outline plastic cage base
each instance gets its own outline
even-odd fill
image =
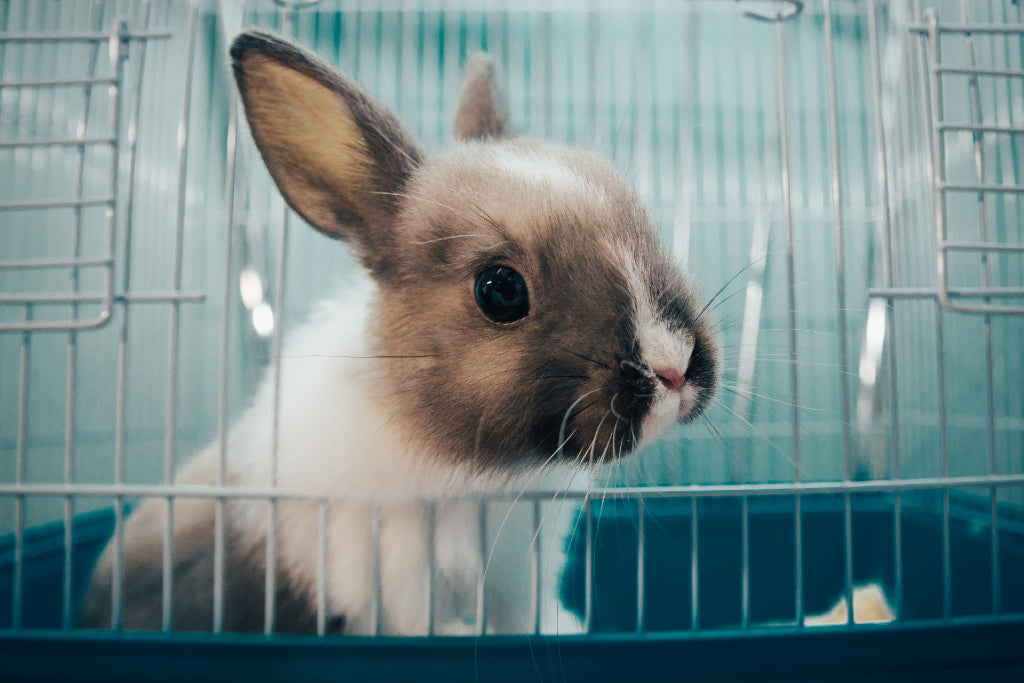
[[[65,557],[62,523],[25,530],[22,545],[21,629],[11,631],[14,537],[0,538],[0,680],[170,681],[175,680],[316,680],[523,681],[663,680],[852,681],[1024,681],[1024,525],[1008,509],[998,517],[1001,616],[991,615],[991,511],[982,500],[950,494],[949,532],[953,583],[950,619],[943,619],[943,519],[940,493],[902,493],[900,522],[904,580],[901,618],[893,624],[800,628],[794,622],[795,571],[794,497],[747,498],[749,600],[744,629],[742,597],[742,499],[698,499],[698,552],[693,554],[690,500],[647,500],[644,527],[644,633],[636,633],[637,501],[592,503],[592,634],[585,636],[491,636],[483,638],[384,638],[83,632],[60,631]],[[826,610],[844,590],[844,501],[842,496],[801,496],[801,515],[804,603],[807,614]],[[894,556],[892,495],[858,495],[850,502],[854,582],[879,582],[892,600]],[[111,510],[76,517],[72,533],[72,605],[81,597],[93,565],[114,527]],[[570,546],[562,598],[571,609],[582,610],[586,547],[581,532]],[[699,575],[697,631],[692,631],[691,559],[696,556]]]

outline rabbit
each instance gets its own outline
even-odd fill
[[[454,144],[449,150],[429,156],[396,117],[355,83],[304,49],[265,31],[239,33],[230,49],[235,78],[253,140],[287,204],[314,228],[352,247],[366,273],[320,304],[308,322],[289,335],[280,362],[275,471],[275,379],[272,371],[228,433],[227,484],[331,498],[321,547],[318,504],[281,498],[271,512],[267,501],[232,498],[225,505],[223,628],[230,631],[314,632],[319,598],[325,601],[326,630],[354,634],[472,633],[484,629],[477,611],[480,585],[486,579],[486,632],[578,631],[584,626],[558,602],[558,577],[578,512],[553,503],[537,518],[510,504],[478,502],[485,496],[513,498],[522,492],[579,490],[591,484],[595,466],[627,457],[677,423],[695,420],[715,396],[719,347],[694,285],[663,249],[638,196],[611,165],[594,154],[516,135],[494,86],[494,63],[482,54],[469,60],[454,119]],[[213,607],[215,501],[199,496],[174,499],[172,581],[165,587],[162,569],[166,500],[148,500],[126,519],[123,532],[123,628],[160,629],[164,589],[173,589],[171,625],[175,630],[211,630]],[[82,608],[83,627],[110,627],[115,548],[108,546],[100,559]],[[217,483],[219,443],[193,455],[175,481],[194,487]],[[265,572],[274,567],[272,624],[265,623]],[[543,542],[539,587],[531,583],[531,553]],[[274,554],[266,561],[272,513]]]

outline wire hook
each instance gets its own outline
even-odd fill
[[[782,22],[792,20],[803,11],[804,2],[801,0],[775,0],[774,5],[786,4],[789,9],[784,11],[780,9],[772,13],[764,10],[746,9],[742,13],[745,17],[764,22]],[[735,0],[741,2],[744,0]]]

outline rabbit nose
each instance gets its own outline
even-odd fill
[[[663,385],[668,389],[672,391],[678,390],[686,381],[685,372],[681,372],[672,367],[656,368],[655,373]]]

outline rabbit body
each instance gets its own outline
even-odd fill
[[[241,33],[232,49],[236,78],[256,145],[286,201],[312,226],[353,246],[370,277],[322,304],[308,323],[290,335],[276,376],[272,371],[228,435],[226,484],[330,498],[331,503],[234,499],[223,505],[224,552],[214,553],[217,505],[212,499],[180,498],[174,502],[171,582],[164,581],[162,531],[169,523],[165,500],[146,501],[124,526],[124,565],[116,566],[113,545],[101,559],[83,611],[83,625],[108,624],[115,576],[123,577],[123,627],[210,629],[217,561],[224,561],[224,629],[266,630],[266,596],[274,598],[273,630],[312,631],[319,625],[348,633],[460,633],[489,632],[574,632],[581,626],[558,602],[565,543],[579,511],[562,500],[543,507],[511,503],[523,490],[563,491],[586,486],[585,466],[613,461],[652,441],[673,424],[697,418],[712,397],[717,375],[717,346],[691,284],[663,251],[639,199],[609,164],[590,154],[510,135],[493,90],[490,62],[471,61],[455,119],[456,143],[449,151],[428,157],[394,117],[353,83],[301,49],[268,33]],[[195,456],[176,479],[181,484],[216,485],[220,448],[214,443]],[[507,502],[480,502],[497,494]]]

